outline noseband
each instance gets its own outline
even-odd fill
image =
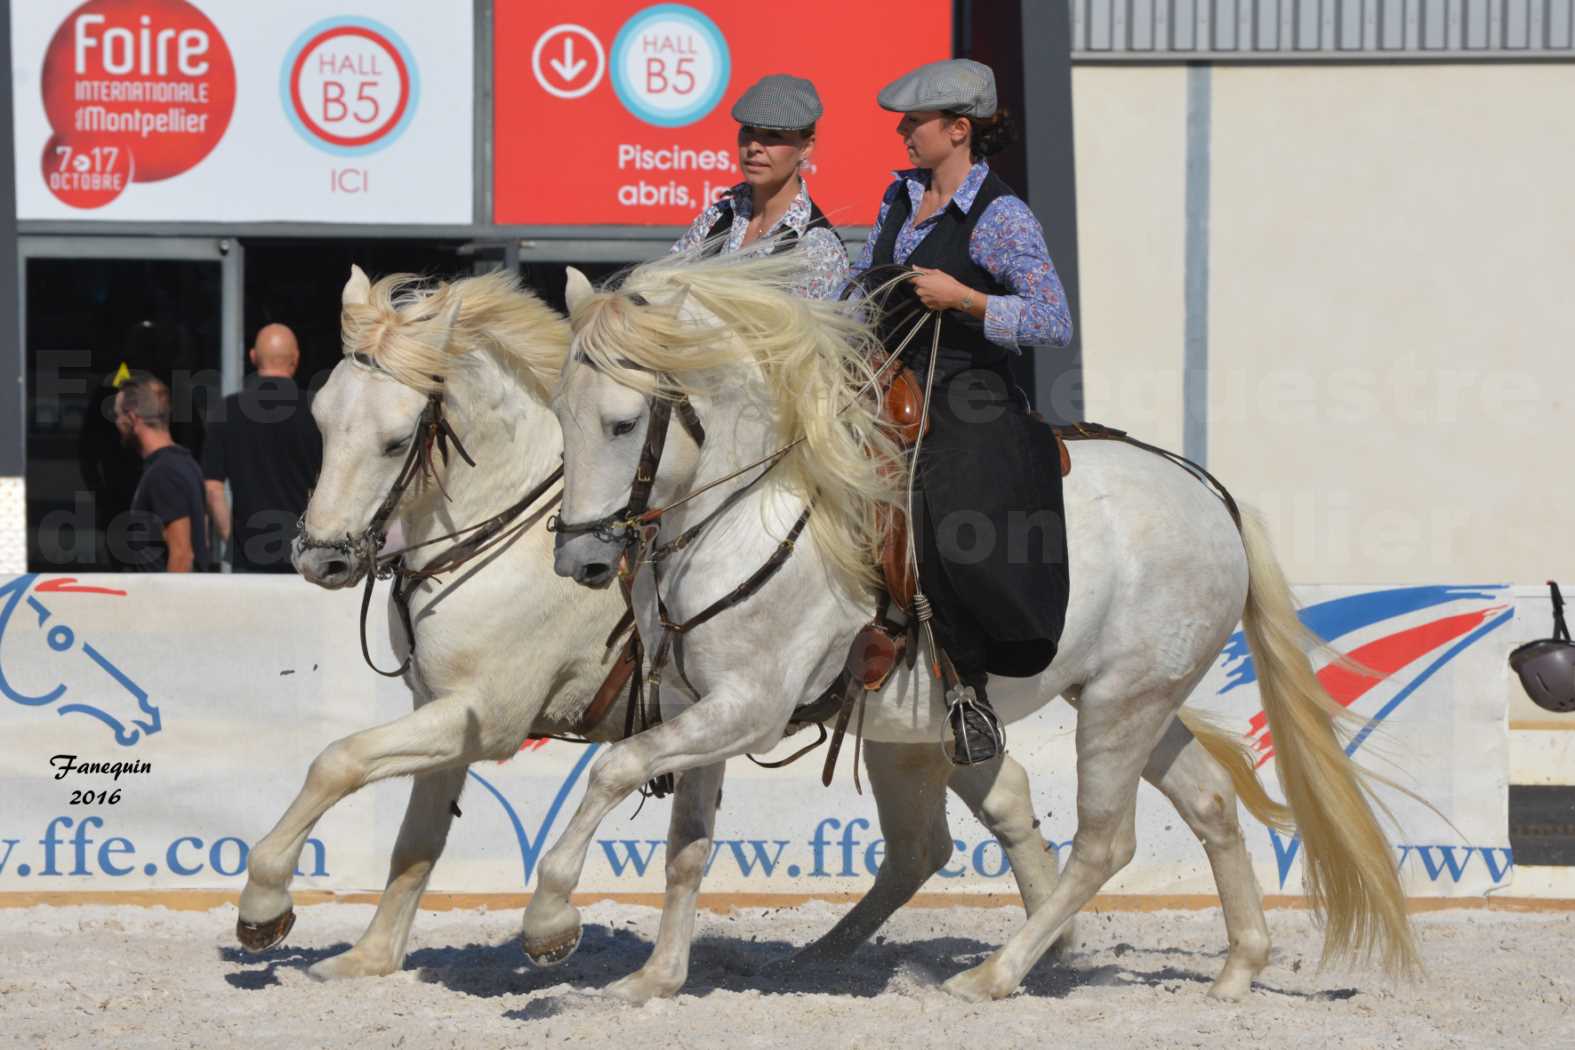
[[[447,500],[448,493],[433,463],[434,448],[446,468],[449,458],[449,442],[471,468],[476,465],[444,415],[441,378],[433,377],[441,386],[429,396],[410,439],[410,447],[400,471],[366,528],[358,535],[346,534],[342,539],[327,541],[314,539],[307,533],[304,512],[297,524],[297,542],[302,552],[315,549],[340,553],[356,565],[364,565],[366,575],[360,615],[361,648],[365,662],[375,672],[386,677],[401,677],[414,658],[415,636],[408,605],[409,590],[413,576],[403,569],[402,553],[382,559],[378,556],[386,540],[386,525],[416,477],[434,481]],[[367,617],[376,580],[394,576],[393,595],[411,649],[394,671],[383,670],[372,661],[367,636]],[[359,353],[351,355],[361,365],[381,371],[369,356]],[[554,474],[546,484],[551,485],[559,475]],[[529,497],[532,501],[540,495],[539,490]]]
[[[661,460],[672,415],[676,407],[680,423],[698,446],[704,446],[706,432],[687,394],[673,399],[653,394],[648,400],[650,420],[636,471],[630,487],[630,497],[624,506],[603,517],[583,523],[568,523],[555,514],[546,524],[549,531],[567,535],[590,533],[606,543],[622,542],[626,546],[633,545],[641,527],[661,516],[663,509],[649,510],[650,496]]]

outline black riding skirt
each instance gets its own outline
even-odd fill
[[[1038,674],[1052,661],[1064,623],[1069,586],[1062,486],[1056,442],[1049,425],[1029,415],[1010,379],[992,369],[967,369],[937,382],[930,409],[932,424],[921,448],[913,510],[919,560],[919,583],[934,610],[936,634],[964,678],[989,673],[1023,678]]]

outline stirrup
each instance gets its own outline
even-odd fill
[[[951,763],[958,766],[967,766],[989,761],[1006,751],[1004,728],[987,699],[980,697],[972,686],[960,682],[947,692],[947,723],[953,735],[953,746],[950,750],[943,744],[941,749]]]

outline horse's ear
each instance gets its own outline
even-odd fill
[[[567,279],[566,284],[566,305],[572,314],[587,298],[594,294],[594,288],[589,279],[579,270],[571,266],[566,268]]]
[[[342,305],[367,305],[370,298],[371,284],[366,274],[358,265],[352,264],[350,276],[342,292]]]

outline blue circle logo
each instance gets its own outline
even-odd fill
[[[634,116],[647,123],[665,128],[689,125],[707,116],[724,96],[730,76],[730,56],[725,37],[713,21],[702,12],[680,4],[665,3],[649,7],[633,16],[620,30],[613,43],[610,64],[612,84],[620,101]]]

